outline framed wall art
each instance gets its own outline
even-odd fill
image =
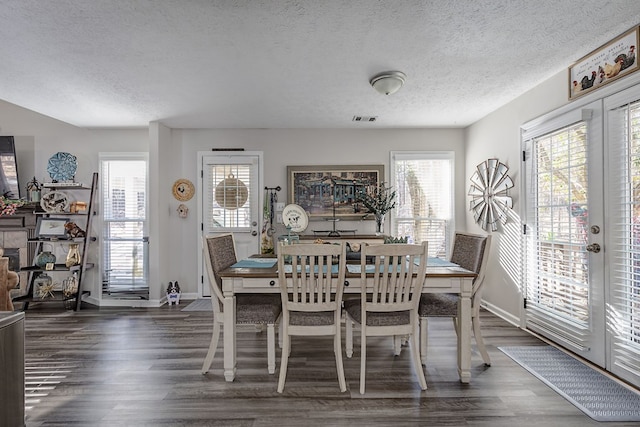
[[[569,68],[569,100],[585,94],[638,70],[638,62],[636,58],[636,51],[639,41],[639,27],[635,27],[582,58]]]
[[[369,193],[373,192],[384,179],[384,165],[331,165],[327,166],[287,166],[288,192],[288,203],[293,203],[302,207],[308,214],[310,220],[332,217],[343,219],[360,219],[368,212],[357,199],[357,195],[363,191]]]
[[[63,218],[48,218],[38,217],[37,221],[36,230],[36,236],[39,238],[64,238],[66,234],[65,224],[67,223],[67,219]]]

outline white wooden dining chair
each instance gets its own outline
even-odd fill
[[[361,352],[360,393],[365,394],[365,383],[367,348],[367,336],[409,336],[412,344],[412,359],[421,389],[426,391],[427,385],[420,359],[418,335],[418,305],[425,278],[428,244],[424,241],[421,245],[407,244],[364,245],[362,249],[361,268],[361,299],[345,300],[344,307],[346,314],[346,353],[349,358],[353,353],[353,326],[359,323],[361,332]],[[374,257],[374,264],[367,269],[367,257]],[[419,259],[418,265],[413,261]]]
[[[203,237],[203,245],[204,257],[211,293],[211,299],[213,310],[213,330],[210,345],[202,367],[202,373],[206,374],[210,368],[214,358],[224,320],[224,311],[222,288],[222,280],[218,273],[231,266],[237,262],[234,238],[232,232],[223,234],[209,235]],[[267,348],[268,370],[269,374],[275,373],[275,325],[282,311],[280,296],[276,294],[236,294],[236,311],[235,316],[236,324],[246,324],[267,325]]]
[[[491,360],[484,344],[481,332],[480,307],[485,274],[491,243],[491,236],[456,232],[450,261],[478,274],[473,282],[471,301],[471,310],[472,328],[478,349],[486,366],[490,366]],[[420,328],[420,348],[422,363],[426,365],[427,355],[428,329],[428,317],[449,317],[453,319],[455,329],[457,334],[460,326],[457,320],[459,295],[444,293],[428,293],[422,295],[419,306]]]
[[[338,245],[330,244],[303,244],[285,245],[281,241],[277,248],[278,266],[278,280],[280,285],[283,311],[282,316],[282,343],[281,365],[277,390],[281,394],[284,389],[289,357],[291,350],[291,336],[333,336],[333,343],[339,386],[342,392],[346,391],[346,384],[343,367],[341,337],[341,307],[346,271],[346,251],[344,243]],[[337,266],[332,263],[337,256],[338,262]],[[289,259],[290,265],[284,261]]]

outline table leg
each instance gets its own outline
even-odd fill
[[[461,279],[461,292],[458,307],[457,337],[458,339],[458,371],[461,383],[469,383],[471,379],[471,374],[470,370],[471,366],[471,302],[472,280],[468,279]]]
[[[224,322],[223,326],[224,358],[224,374],[226,382],[231,382],[234,380],[236,372],[236,315],[235,306],[236,300],[233,293],[225,293],[224,296],[223,306],[224,314],[223,312]]]

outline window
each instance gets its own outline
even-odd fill
[[[391,152],[391,184],[397,192],[396,206],[392,223],[392,236],[408,236],[413,243],[429,242],[429,256],[435,256],[444,258],[448,257],[451,237],[455,228],[453,203],[454,173],[454,152]]]
[[[101,155],[103,235],[102,244],[103,294],[114,296],[125,294],[143,294],[148,297],[148,258],[146,205],[147,183],[147,163],[145,155],[128,154],[123,156]]]

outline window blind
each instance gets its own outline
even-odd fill
[[[237,228],[249,230],[251,226],[251,215],[250,204],[251,196],[250,191],[253,178],[251,174],[251,166],[246,164],[207,164],[204,169],[205,189],[206,193],[204,197],[205,208],[203,210],[205,216],[204,233],[223,231],[227,228]]]
[[[416,243],[429,242],[429,256],[435,256],[444,258],[448,257],[451,238],[455,225],[453,219],[453,197],[454,157],[453,152],[391,152],[393,186],[397,193],[396,207],[394,211],[395,218],[392,224],[392,233],[396,236],[408,236]]]
[[[640,100],[610,111],[609,116],[610,147],[609,152],[609,168],[617,172],[611,175],[611,191],[609,197],[610,218],[615,219],[610,226],[610,242],[608,249],[610,260],[610,270],[609,309],[607,315],[608,328],[611,339],[611,356],[613,371],[625,378],[630,378],[637,383],[640,379]]]
[[[583,120],[528,140],[527,175],[527,233],[526,237],[527,281],[527,324],[533,329],[540,328],[579,347],[587,345],[589,330],[589,301],[590,293],[586,246],[588,221],[587,126]]]
[[[148,254],[146,234],[146,172],[147,168],[145,160],[106,159],[101,161],[103,229],[103,292],[110,294],[122,292],[148,292]]]

